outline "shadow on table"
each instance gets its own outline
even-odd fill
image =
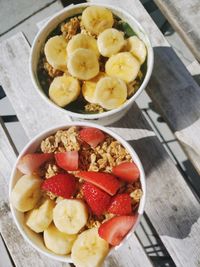
[[[159,108],[160,112],[169,123],[173,131],[180,131],[188,127],[198,120],[200,116],[200,88],[174,51],[171,47],[154,47],[154,67],[147,91],[150,96]]]

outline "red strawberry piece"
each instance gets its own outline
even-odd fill
[[[108,207],[110,203],[111,197],[105,192],[100,189],[94,185],[86,182],[86,183],[83,184],[82,189],[83,194],[86,201],[89,206],[94,214],[98,216],[101,215],[106,212]]]
[[[25,174],[29,174],[33,173],[33,172],[38,170],[39,167],[47,161],[52,160],[54,156],[53,153],[35,153],[31,154],[27,154],[22,157],[19,161],[17,165],[18,170]]]
[[[127,193],[122,193],[124,194],[119,194],[113,197],[109,206],[108,211],[110,213],[118,215],[130,215],[132,213],[131,198],[129,194]]]
[[[132,162],[125,162],[113,167],[112,172],[115,175],[123,180],[127,182],[132,182],[130,183],[137,181],[140,175],[140,174],[139,170],[136,164]]]
[[[111,195],[114,195],[120,187],[120,183],[118,179],[114,176],[110,174],[101,172],[85,171],[81,171],[76,175],[86,181],[91,183],[95,185],[100,188],[106,192]]]
[[[133,215],[135,216],[120,216],[114,217],[100,225],[98,232],[100,237],[107,241],[110,244],[114,246],[119,245],[127,233],[128,233],[135,223],[137,219],[137,215]]]
[[[89,128],[84,128],[79,132],[79,136],[81,140],[86,142],[87,143],[92,147],[96,147],[98,144],[104,141],[105,137],[104,133],[100,130],[95,128],[87,127]]]
[[[56,196],[60,196],[64,198],[71,198],[74,194],[76,190],[76,183],[75,178],[73,175],[69,174],[58,174],[47,179],[42,183],[42,187],[41,188],[46,191],[48,191],[56,195]]]
[[[55,156],[56,162],[58,166],[67,171],[74,171],[78,169],[78,151],[68,151],[66,152],[56,153]]]

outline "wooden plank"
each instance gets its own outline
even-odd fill
[[[168,20],[174,29],[179,33],[183,40],[188,46],[196,58],[200,61],[200,49],[199,51],[200,43],[200,34],[199,30],[200,26],[200,4],[199,0],[175,0],[177,1],[171,0],[166,1],[160,0],[155,0],[155,2],[163,14]]]
[[[144,165],[147,176],[147,186],[148,190],[147,195],[147,199],[146,212],[158,233],[161,239],[178,267],[196,267],[198,263],[200,252],[200,239],[198,233],[200,230],[200,208],[199,204],[179,173],[166,152],[145,120],[135,104],[126,117],[119,122],[113,125],[113,129],[127,139],[136,150],[140,157]],[[6,80],[7,87],[4,87],[12,103],[16,95],[15,91],[20,90],[15,84],[22,84],[17,80],[14,85],[9,82],[13,78],[12,73],[12,67],[9,72],[10,63],[8,63],[8,58],[11,50],[13,54],[12,63],[15,67],[18,63],[18,59],[16,59],[19,44],[24,52],[23,59],[27,56],[22,39],[23,35],[18,35],[1,45],[5,55],[1,61],[1,73],[5,73],[0,77],[4,85]],[[132,257],[134,252],[134,247],[131,246],[131,255],[129,248],[119,257],[123,262],[128,255],[133,258],[130,262],[131,266],[136,262],[136,258]],[[29,120],[23,120],[22,124],[27,130],[28,135],[32,136],[32,122]],[[23,106],[26,111],[29,102],[25,102],[23,96],[15,101],[15,107]],[[40,131],[39,125],[46,124],[52,125],[51,118],[46,123],[46,117],[42,116],[38,121],[39,126],[33,131]],[[20,65],[21,69],[17,68],[17,74],[15,79],[24,79],[24,73],[25,65]],[[121,261],[117,263],[123,266],[128,266],[127,263],[124,265]],[[53,114],[55,115],[54,121],[56,121],[57,114]],[[35,102],[32,103],[34,108]],[[40,117],[40,112],[37,116]]]
[[[13,267],[12,261],[11,260],[9,256],[6,248],[3,241],[2,237],[0,235],[0,257],[1,261],[0,259],[0,264],[3,263],[5,267]]]
[[[12,258],[15,265],[19,267],[26,266],[35,267],[33,266],[47,267],[45,266],[56,267],[62,267],[71,266],[65,264],[59,263],[49,259],[41,254],[37,252],[23,239],[16,226],[13,221],[9,205],[8,192],[8,184],[10,177],[12,167],[16,159],[16,157],[10,144],[1,125],[0,126],[0,163],[1,161],[0,176],[0,228],[1,234]]]
[[[15,34],[20,31],[22,31],[25,35],[29,42],[30,43],[32,43],[35,36],[38,31],[38,29],[36,25],[37,22],[40,21],[49,16],[51,16],[55,13],[62,9],[63,7],[60,1],[55,1],[57,2],[54,2],[47,7],[41,10],[34,14],[29,18],[13,28],[13,29],[4,34],[5,35],[0,36],[0,41],[7,39]],[[7,19],[6,22],[8,21]]]
[[[12,0],[8,1],[1,1],[0,17],[1,17],[0,31],[0,35],[4,34],[6,32],[19,23],[32,15],[36,12],[47,6],[53,2],[55,2],[55,0],[38,0],[26,1],[22,0],[14,1],[16,0]]]
[[[44,101],[35,93],[35,90],[31,84],[28,72],[27,73],[28,60],[30,49],[23,35],[20,33],[1,44],[0,47],[4,52],[4,56],[1,58],[0,67],[1,72],[0,79],[4,89],[12,104],[29,138],[33,137],[33,136],[46,128],[56,124],[65,123],[67,120],[66,116],[61,112],[57,112],[50,108],[49,105],[45,105]],[[131,246],[134,250],[130,255],[129,250],[129,242],[124,248],[122,253],[128,254],[121,266],[134,267],[143,267],[142,263],[145,263],[145,267],[150,267],[152,266],[142,247],[136,237],[131,238]],[[118,259],[122,257],[121,251],[112,256],[112,262],[117,264],[112,266],[118,266]],[[15,76],[12,75],[14,69],[18,71]],[[18,62],[21,57],[22,62]],[[105,264],[110,264],[108,260]]]
[[[183,146],[183,148],[196,169],[200,174],[199,161],[195,155],[199,155],[200,151],[200,146],[198,136],[192,133],[199,133],[200,123],[198,119],[200,116],[200,92],[198,84],[196,83],[171,47],[153,21],[142,5],[139,0],[126,0],[126,2],[122,2],[119,0],[114,0],[102,1],[94,0],[93,2],[112,4],[125,9],[137,19],[143,26],[149,35],[151,39],[152,44],[154,47],[155,60],[153,73],[147,89],[147,92],[157,106],[180,142]]]

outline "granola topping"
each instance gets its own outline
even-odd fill
[[[79,128],[77,127],[71,127],[66,130],[58,130],[55,134],[48,137],[41,142],[40,150],[44,153],[55,153],[59,152],[72,151],[79,151],[79,169],[87,171],[104,172],[111,173],[113,167],[123,162],[132,162],[131,156],[127,150],[123,147],[119,141],[117,141],[111,136],[107,135],[104,141],[94,148],[87,144],[81,141],[78,136]],[[139,202],[142,196],[142,193],[140,181],[138,181],[133,184],[127,184],[121,180],[121,186],[118,193],[129,193],[131,197],[133,210],[136,210],[139,204]],[[103,214],[105,215],[97,216],[90,214],[87,223],[85,227],[88,229],[95,227],[99,227],[105,221],[110,219],[116,215],[108,213]],[[42,176],[47,179],[57,174],[65,172],[61,168],[57,166],[55,160],[44,165],[41,171]],[[68,171],[68,173],[73,174],[79,181],[77,189],[74,198],[79,199],[84,201],[84,196],[81,188],[83,181],[81,178],[78,178],[78,171]],[[50,192],[44,193],[51,199],[56,200],[57,204],[62,198],[56,196]]]
[[[71,18],[69,22],[66,23],[61,25],[61,31],[63,36],[66,40],[70,40],[78,31],[80,28],[80,22],[78,18],[76,17],[72,18]]]

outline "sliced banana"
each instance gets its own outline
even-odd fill
[[[100,54],[106,57],[109,57],[117,53],[121,50],[125,43],[124,36],[123,36],[124,34],[116,29],[111,28],[105,30],[101,33],[99,35],[97,41],[98,48],[100,52]]]
[[[103,31],[108,28],[110,28],[113,26],[114,22],[113,16],[111,11],[103,7],[95,6],[90,6],[85,9],[82,14],[82,21],[83,25],[87,31],[88,31],[92,34],[97,35]]]
[[[74,243],[72,249],[72,253],[71,255],[73,263],[78,267],[100,267],[109,251],[109,246],[107,242],[101,238],[99,237],[97,228],[92,228],[90,229],[85,231],[80,234]]]
[[[54,68],[58,70],[65,71],[67,70],[66,61],[67,63],[67,51],[66,53],[67,42],[65,38],[61,35],[56,35],[58,36],[51,37],[46,43],[44,47],[44,52],[47,60],[50,65]]]
[[[106,63],[105,66],[106,73],[110,76],[117,77],[123,80],[128,83],[129,82],[134,81],[137,76],[140,68],[140,64],[138,60],[129,52],[121,52],[117,54],[110,57]]]
[[[81,48],[77,48],[73,53],[69,55],[67,62],[67,65],[69,73],[73,76],[79,79],[84,80],[88,80],[96,76],[99,72],[99,64],[98,59],[94,51],[87,49]]]
[[[55,207],[53,211],[53,220],[55,225],[61,232],[69,234],[75,234],[79,232],[85,225],[87,222],[88,217],[88,213],[85,203],[80,200],[70,199],[66,199],[61,201],[60,201]]]
[[[26,223],[31,229],[37,233],[43,232],[49,226],[53,219],[53,209],[55,205],[55,203],[53,200],[47,199],[39,206],[39,207],[28,212],[27,217]]]
[[[63,76],[56,77],[52,82],[49,89],[49,96],[51,100],[59,106],[61,107],[65,107],[68,104],[77,99],[80,93],[80,86],[79,81],[75,78],[71,76],[67,76],[65,73]]]
[[[91,103],[95,103],[94,92],[95,94],[96,85],[98,81],[102,78],[106,76],[107,75],[103,72],[99,72],[99,74],[97,76],[90,80],[86,81],[83,82],[82,89],[82,93],[84,97],[87,101]]]
[[[46,247],[50,250],[57,254],[64,255],[69,254],[71,251],[72,246],[74,242],[77,237],[76,235],[69,235],[65,233],[60,232],[54,225],[55,224],[51,224],[44,232],[44,242]]]
[[[104,77],[99,80],[96,86],[95,92],[94,96],[96,103],[100,104],[102,107],[108,110],[114,109],[120,106],[126,101],[127,95],[127,89],[126,85],[124,81],[118,78],[112,77]]]
[[[144,42],[141,40],[136,36],[132,36],[127,39],[126,50],[130,52],[139,60],[141,64],[143,64],[146,58],[147,52]]]
[[[67,49],[67,53],[68,55],[75,51],[76,49],[81,48],[89,49],[94,51],[98,58],[99,54],[99,51],[97,46],[97,42],[95,38],[86,34],[79,33],[79,34],[74,35],[70,41],[68,42]]]
[[[10,199],[12,204],[18,211],[25,212],[30,210],[33,209],[39,200],[41,196],[41,192],[40,188],[42,181],[38,176],[34,175],[23,175],[17,182],[13,189],[11,193]]]

